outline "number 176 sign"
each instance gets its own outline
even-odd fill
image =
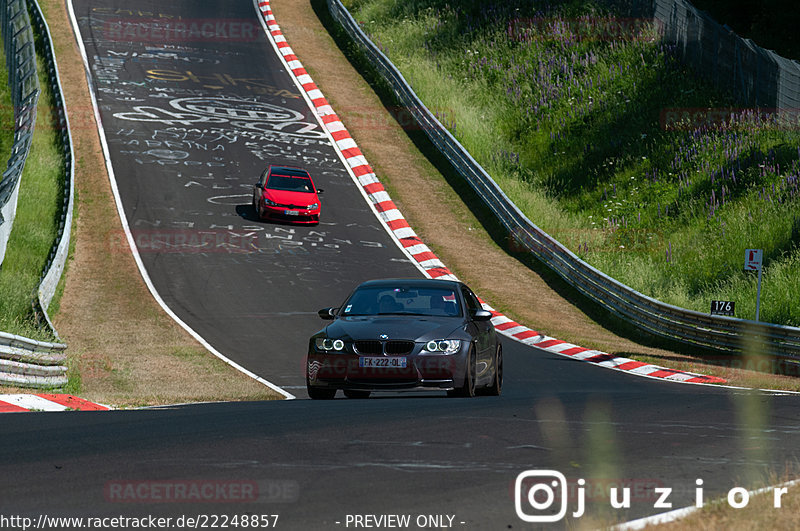
[[[733,317],[735,314],[735,301],[711,301],[711,306],[710,315],[724,315]]]

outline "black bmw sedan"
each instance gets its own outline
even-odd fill
[[[366,398],[374,391],[425,388],[446,390],[449,396],[473,397],[479,392],[499,396],[502,386],[502,349],[491,321],[491,313],[483,309],[474,293],[464,284],[456,281],[423,279],[389,279],[364,282],[355,289],[340,307],[326,308],[318,312],[321,318],[332,322],[310,338],[306,368],[307,392],[312,399],[332,399],[340,388],[348,398]]]

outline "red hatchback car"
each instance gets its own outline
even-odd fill
[[[318,224],[322,205],[318,195],[323,191],[316,188],[310,175],[307,171],[300,168],[283,166],[269,166],[262,174],[258,183],[254,186],[252,204],[260,219],[270,219],[297,223]]]

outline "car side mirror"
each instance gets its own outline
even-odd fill
[[[319,317],[324,320],[333,320],[335,317],[335,313],[338,308],[330,307],[329,308],[325,308],[318,311]]]
[[[322,189],[318,189],[315,191],[319,194],[321,194],[325,191]]]
[[[492,313],[486,310],[481,309],[471,312],[472,319],[475,321],[489,321],[492,317]]]

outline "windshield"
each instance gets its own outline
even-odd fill
[[[367,287],[358,289],[345,304],[342,311],[342,316],[385,315],[455,316],[462,316],[460,305],[454,291],[446,288],[425,288],[389,287]]]
[[[267,186],[268,189],[289,191],[309,193],[314,193],[314,188],[311,179],[306,176],[295,176],[272,174],[269,178]]]

